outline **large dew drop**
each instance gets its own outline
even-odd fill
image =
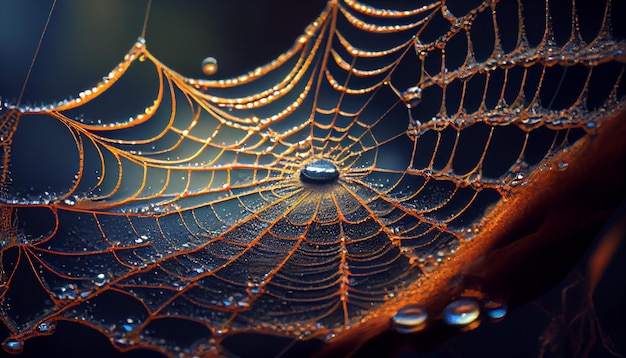
[[[339,176],[339,171],[335,165],[327,160],[321,159],[309,163],[304,166],[300,173],[300,177],[301,181],[309,183],[318,184],[324,184],[332,182],[336,180]]]
[[[412,333],[421,330],[425,325],[428,316],[424,308],[418,305],[411,305],[403,307],[399,310],[392,319],[395,327],[395,330],[400,333]]]
[[[478,318],[480,313],[480,308],[478,302],[472,298],[461,298],[449,304],[444,308],[443,315],[443,319],[446,324],[454,326],[465,326],[470,324]]]
[[[20,339],[12,338],[7,338],[2,344],[3,347],[5,351],[11,354],[19,354],[23,352],[24,348],[24,341]]]
[[[202,71],[205,75],[212,75],[216,73],[218,68],[216,59],[212,57],[208,57],[203,60],[201,65]]]

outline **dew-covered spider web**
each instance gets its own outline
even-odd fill
[[[388,10],[352,0],[332,1],[287,51],[268,64],[232,79],[195,79],[182,76],[150,53],[150,39],[139,38],[121,62],[92,87],[56,103],[33,106],[2,99],[0,139],[2,145],[0,254],[2,258],[1,318],[12,334],[4,343],[5,351],[20,353],[27,338],[49,333],[57,320],[77,321],[104,333],[119,350],[146,347],[171,355],[233,354],[246,334],[264,334],[328,342],[373,319],[392,318],[384,308],[398,304],[403,292],[419,290],[458,253],[480,243],[485,217],[542,171],[566,171],[576,142],[593,135],[611,114],[621,110],[626,43],[612,36],[610,2],[592,36],[585,36],[575,4],[568,7],[565,30],[554,31],[550,1],[541,6],[542,27],[526,27],[527,11],[519,1],[424,2]],[[27,303],[23,299],[25,286],[30,291]]]

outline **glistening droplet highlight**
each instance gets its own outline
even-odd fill
[[[447,305],[444,309],[443,314],[443,319],[446,324],[454,326],[466,326],[473,322],[479,317],[480,309],[478,302],[472,298],[461,298]]]
[[[5,351],[11,354],[19,354],[23,352],[24,348],[24,341],[20,339],[13,338],[9,338],[4,341],[2,345]]]
[[[216,59],[212,57],[208,57],[203,60],[201,65],[202,71],[205,75],[212,75],[216,73],[218,68]]]
[[[410,305],[404,307],[397,311],[397,312],[392,319],[396,331],[400,333],[412,333],[420,330],[425,327],[425,323],[428,317],[427,313],[423,307],[418,305]]]
[[[413,108],[417,106],[421,101],[422,93],[421,95],[422,89],[419,87],[410,87],[401,94],[401,98],[404,104],[405,104],[407,108]]]
[[[505,301],[501,299],[493,299],[487,301],[483,304],[486,313],[490,320],[496,322],[502,320],[505,316],[507,312],[508,307]]]
[[[300,173],[300,177],[301,181],[309,183],[318,184],[324,184],[332,182],[336,180],[339,176],[339,170],[334,164],[329,161],[324,159],[320,159],[309,163],[305,165],[302,169]]]
[[[43,322],[38,325],[36,329],[39,333],[47,335],[54,333],[57,324],[56,321],[49,321],[47,322]]]

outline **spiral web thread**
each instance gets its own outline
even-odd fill
[[[37,108],[3,105],[0,131],[4,157],[2,171],[2,319],[16,341],[47,332],[57,319],[82,322],[108,335],[119,349],[146,345],[171,354],[185,349],[182,343],[161,334],[160,323],[196,325],[197,340],[207,343],[198,349],[218,349],[221,338],[240,332],[264,332],[294,337],[321,336],[329,339],[368,317],[379,306],[416,280],[425,279],[468,241],[480,236],[481,218],[549,159],[601,125],[603,116],[618,107],[626,43],[612,39],[609,3],[599,33],[587,43],[580,33],[575,5],[572,9],[569,39],[556,41],[548,2],[542,37],[533,43],[526,34],[522,4],[485,1],[463,11],[441,1],[405,10],[379,9],[350,0],[333,1],[288,51],[269,64],[230,80],[186,79],[154,58],[142,38],[99,84],[67,100]],[[70,146],[73,179],[55,189],[47,187],[23,188],[11,178],[25,166],[14,149],[14,134],[27,130],[26,122],[44,116],[57,122]],[[144,110],[125,119],[90,115],[98,102],[113,103],[105,94],[125,85],[124,79],[134,72],[158,79],[158,93]],[[326,159],[338,167],[340,177],[335,183],[302,183],[298,173],[317,159]],[[15,276],[30,274],[36,288],[29,308],[19,308]],[[587,102],[596,71],[606,68],[611,78],[601,101],[592,108]],[[559,95],[562,82],[575,78],[576,95]],[[101,306],[117,309],[111,301],[128,308],[117,316],[103,313]],[[499,29],[514,22],[514,38]],[[558,87],[545,90],[553,81],[551,76],[561,80]]]

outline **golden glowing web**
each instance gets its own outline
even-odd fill
[[[327,341],[376,315],[377,308],[438,270],[449,257],[480,236],[483,216],[538,170],[567,170],[567,160],[546,169],[546,160],[571,148],[571,144],[602,126],[604,116],[620,107],[625,43],[612,39],[608,9],[600,30],[591,42],[580,35],[575,6],[572,10],[569,38],[557,42],[548,10],[540,39],[528,40],[522,6],[514,1],[483,1],[473,5],[435,2],[412,9],[378,9],[352,0],[332,1],[289,50],[272,62],[238,77],[224,80],[189,79],[177,73],[152,55],[144,38],[137,41],[121,63],[94,86],[66,100],[44,106],[2,105],[0,138],[3,149],[0,244],[3,255],[0,316],[13,335],[3,345],[10,352],[21,351],[24,339],[47,332],[56,319],[82,322],[106,334],[118,348],[150,347],[168,354],[229,351],[221,342],[242,332],[268,333],[303,339],[315,336]],[[54,134],[53,159],[50,181],[41,185],[41,178],[25,178],[33,159],[27,151],[28,134],[37,129]],[[96,108],[116,105],[120,97],[131,103],[135,94],[125,88],[134,78],[152,78],[159,91],[140,113],[102,117]],[[194,326],[193,339],[203,343],[190,348],[161,332],[165,326]],[[28,308],[16,302],[20,296],[15,277],[29,276],[34,288]],[[126,307],[116,315],[105,314],[102,307]],[[591,87],[599,88],[593,104],[587,103]]]

